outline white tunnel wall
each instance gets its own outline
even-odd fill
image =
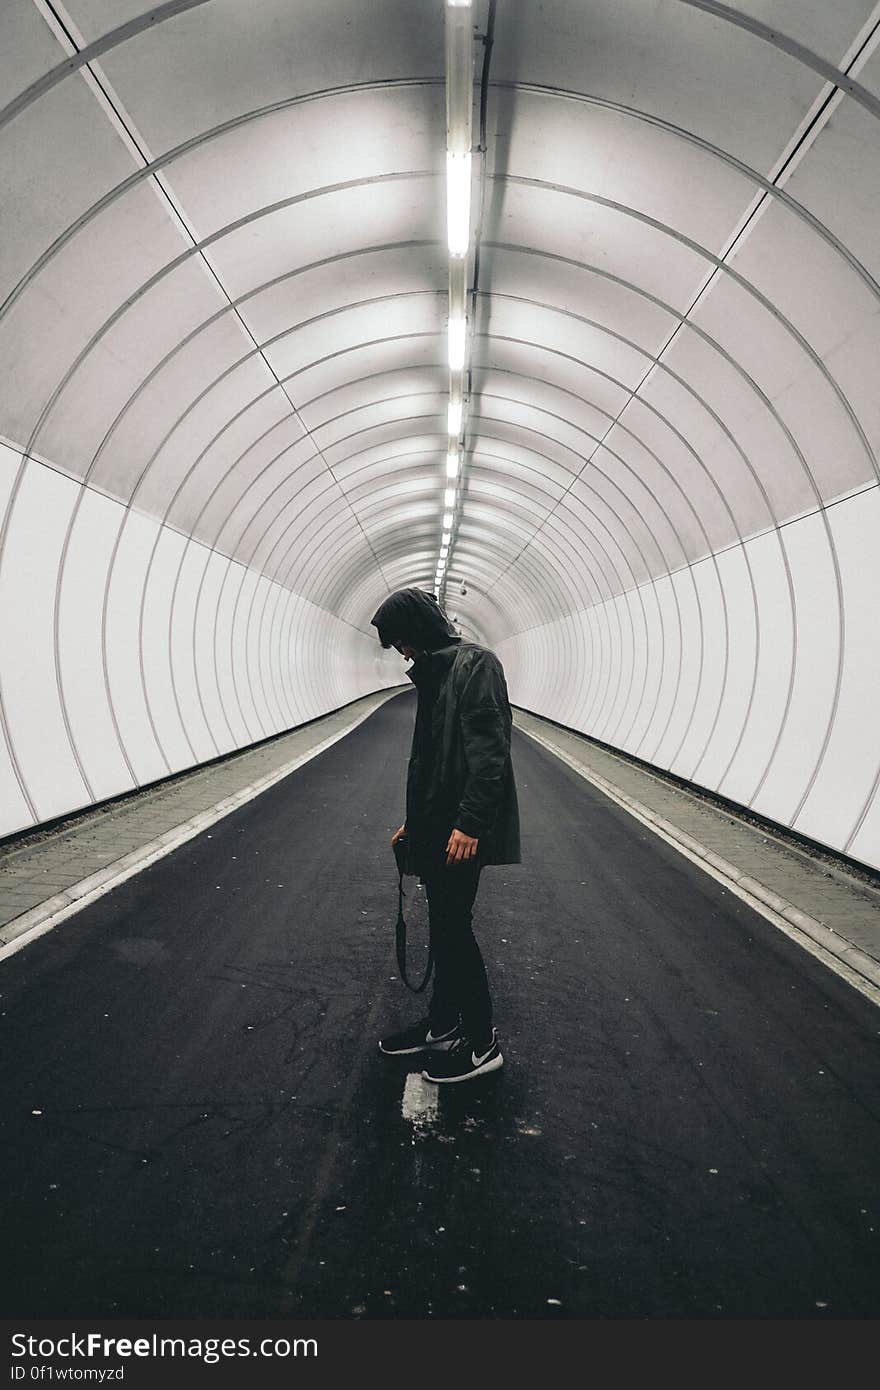
[[[365,694],[401,682],[400,660],[338,618],[238,562],[39,463],[0,444],[0,510],[5,518],[13,488],[16,504],[0,571],[0,643],[4,666],[2,713],[5,734],[0,752],[0,834],[8,834],[126,792],[306,722]]]
[[[879,865],[880,801],[877,796],[880,730],[873,714],[880,677],[877,615],[880,610],[880,492],[875,488],[829,507],[823,517],[812,515],[609,600],[495,644],[516,702],[693,782],[864,862]],[[832,559],[832,546],[839,566],[839,588]]]

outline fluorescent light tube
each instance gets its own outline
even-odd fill
[[[466,312],[467,298],[467,263],[465,259],[460,257],[450,257],[448,263],[449,311],[450,317],[464,317]],[[455,389],[455,383],[450,383],[450,399],[461,399],[461,391]]]
[[[451,512],[446,512],[443,517],[443,525],[444,529],[450,529],[450,534],[453,520],[453,516]]]
[[[457,478],[459,471],[459,458],[457,452],[450,451],[447,456],[447,463],[446,467],[447,477],[453,479]]]
[[[446,10],[445,25],[447,150],[459,153],[469,152],[471,148],[473,91],[473,54],[474,38],[470,5],[450,4]]]
[[[449,435],[457,439],[461,431],[463,415],[463,403],[460,401],[450,401],[448,407],[448,431]]]
[[[457,371],[462,370],[464,366],[466,345],[466,317],[450,316],[448,323],[448,357],[450,370]]]
[[[456,490],[454,488],[447,488],[444,497],[444,505],[448,507],[454,507],[455,503]]]
[[[448,545],[451,538],[451,530],[444,530],[442,534],[442,543]]]
[[[471,152],[457,153],[450,151],[447,155],[447,213],[448,247],[451,256],[464,257],[469,248],[471,183]]]

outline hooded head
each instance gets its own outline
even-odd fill
[[[377,629],[382,646],[387,648],[395,644],[405,645],[419,651],[432,651],[462,640],[431,593],[417,588],[407,588],[395,592],[386,599],[373,616],[371,622]]]

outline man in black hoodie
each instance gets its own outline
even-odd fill
[[[405,839],[408,871],[421,877],[427,895],[435,964],[433,992],[427,1020],[380,1040],[380,1051],[391,1056],[425,1055],[425,1078],[440,1083],[467,1080],[495,1070],[503,1064],[482,955],[472,930],[472,909],[484,864],[520,863],[518,803],[510,752],[512,718],[502,664],[493,652],[475,643],[462,641],[430,592],[412,588],[394,592],[371,618],[383,647],[393,646],[414,665],[406,673],[418,689],[418,703],[407,777],[406,820],[391,840]]]

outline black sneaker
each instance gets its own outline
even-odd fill
[[[458,1022],[447,1031],[436,1034],[432,1032],[429,1019],[381,1039],[379,1043],[379,1049],[384,1055],[401,1056],[424,1052],[445,1052],[461,1037],[460,1028]]]
[[[421,1074],[425,1079],[439,1084],[464,1081],[487,1074],[501,1067],[504,1060],[498,1045],[496,1029],[492,1029],[492,1042],[489,1048],[479,1055],[473,1051],[471,1042],[462,1036],[443,1055],[431,1060]]]

